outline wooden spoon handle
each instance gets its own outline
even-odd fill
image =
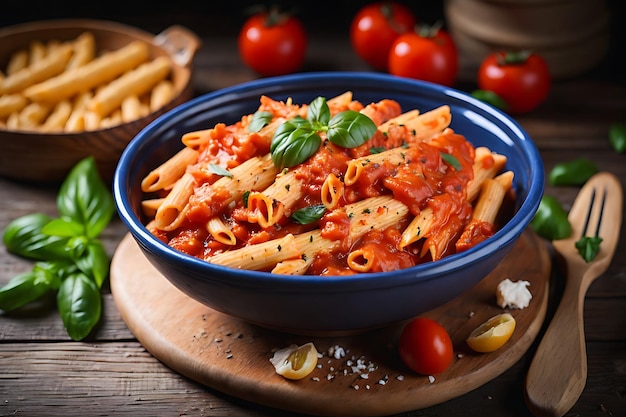
[[[585,291],[580,284],[582,272],[571,271],[566,283],[562,298],[553,318],[540,343],[528,371],[525,385],[527,406],[537,416],[544,416],[561,417],[575,404],[583,390],[586,383],[587,373],[587,364],[583,317],[583,310]]]

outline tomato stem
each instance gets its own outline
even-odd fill
[[[517,65],[525,63],[533,52],[529,50],[523,50],[521,51],[506,51],[498,55],[497,60],[498,64],[502,66],[507,65]]]

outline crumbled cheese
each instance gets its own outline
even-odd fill
[[[433,382],[434,384],[435,378],[433,375],[429,375],[428,377],[429,381],[432,385]]]
[[[528,306],[532,297],[532,295],[527,287],[530,286],[530,282],[521,280],[514,282],[507,278],[498,285],[496,293],[497,299],[497,304],[502,308],[510,307],[511,308],[522,309]]]

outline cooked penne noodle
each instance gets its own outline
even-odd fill
[[[329,210],[336,208],[339,204],[341,197],[343,196],[344,184],[334,173],[330,173],[322,185],[321,194],[321,200],[325,207]]]
[[[192,203],[203,207],[207,204],[205,200],[211,196],[212,191],[223,191],[227,194],[221,200],[218,209],[215,204],[211,204],[211,210],[207,210],[207,216],[213,216],[218,214],[215,210],[219,211],[227,206],[236,200],[241,198],[246,191],[255,191],[263,189],[270,185],[276,176],[278,169],[272,162],[271,155],[268,154],[262,157],[255,157],[248,160],[230,170],[230,176],[223,176],[213,184],[205,184],[197,189],[196,193],[198,198],[194,198]],[[164,223],[157,222],[159,227]]]
[[[426,140],[443,131],[451,123],[451,114],[450,107],[446,105],[442,105],[442,106],[421,114],[406,121],[404,124],[408,129],[413,131],[414,140]]]
[[[164,199],[157,211],[155,217],[155,224],[159,229],[167,231],[175,228],[184,220],[182,214],[193,192],[197,182],[191,174],[185,173],[175,185]]]
[[[382,132],[388,132],[390,125],[403,125],[416,117],[420,114],[419,110],[413,109],[387,121],[382,124],[378,126],[378,130]]]
[[[426,236],[429,231],[430,231],[434,221],[434,211],[428,207],[420,211],[418,215],[414,217],[402,233],[401,240],[398,248],[403,249]]]
[[[354,271],[363,273],[371,270],[374,260],[375,256],[375,252],[368,248],[361,248],[352,251],[348,254],[347,261],[348,266]]]
[[[478,194],[482,185],[482,182],[489,178],[493,178],[496,174],[504,168],[507,159],[504,155],[493,153],[485,147],[476,148],[476,155],[473,170],[474,173],[473,178],[468,184],[468,188],[467,192],[468,196],[468,201],[473,201]]]
[[[142,191],[147,192],[153,192],[164,189],[169,189],[183,175],[186,170],[188,165],[194,164],[198,158],[198,152],[192,148],[184,147],[172,157],[144,177],[141,184]]]
[[[482,222],[493,224],[495,220],[506,193],[506,189],[499,181],[490,178],[485,180],[482,185],[480,193],[478,197],[471,217]]]
[[[254,245],[244,247],[239,249],[227,251],[217,254],[206,260],[212,263],[235,268],[243,268],[253,270],[266,270],[272,268],[279,262],[290,259],[298,258],[301,254],[296,244],[294,236],[291,233],[283,237]]]
[[[292,259],[278,262],[271,271],[273,274],[296,275],[304,275],[310,264],[311,263],[301,259]]]
[[[285,205],[281,202],[268,196],[264,193],[253,191],[248,195],[248,213],[247,220],[251,223],[258,223],[263,228],[267,228],[279,222],[283,217],[285,213]]]
[[[399,165],[406,162],[406,157],[407,149],[402,147],[394,148],[382,152],[361,157],[349,161],[344,177],[344,183],[348,186],[355,184],[365,168],[368,166],[374,166],[379,165],[385,162],[388,162],[393,165]]]
[[[153,199],[144,199],[141,203],[142,213],[149,218],[154,218],[158,209],[164,201],[164,198],[155,198]]]
[[[213,237],[217,241],[223,244],[232,246],[236,244],[237,240],[233,232],[228,226],[221,218],[217,217],[213,217],[208,221],[206,226],[207,230]]]

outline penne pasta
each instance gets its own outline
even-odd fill
[[[150,172],[142,181],[141,185],[142,191],[148,193],[171,188],[176,181],[182,177],[188,166],[194,164],[198,158],[198,152],[193,149],[188,147],[184,147],[172,157],[155,169]]]
[[[155,217],[155,226],[160,229],[165,230],[172,230],[180,224],[184,220],[182,214],[194,190],[196,184],[195,180],[191,174],[184,174],[164,199],[157,211]]]

